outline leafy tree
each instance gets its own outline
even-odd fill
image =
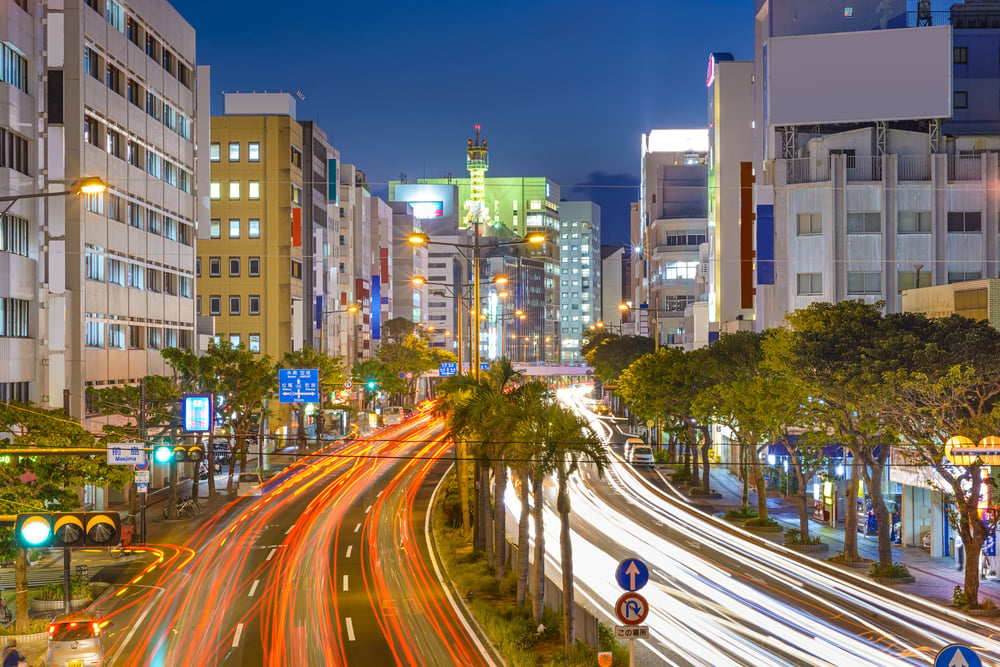
[[[613,384],[622,372],[634,361],[644,355],[654,351],[654,342],[649,338],[637,336],[617,336],[605,335],[591,339],[592,347],[584,352],[584,357],[605,386]]]
[[[288,369],[317,369],[319,378],[321,402],[317,422],[317,436],[321,437],[324,418],[323,409],[330,404],[329,396],[334,387],[341,386],[346,378],[342,368],[340,359],[321,353],[310,347],[304,347],[293,352],[286,352],[277,368]],[[295,404],[295,408],[299,413],[297,419],[298,427],[297,440],[300,448],[305,449],[306,445],[305,418],[305,404]]]
[[[79,488],[85,485],[106,486],[121,491],[134,475],[127,466],[114,466],[106,464],[106,447],[97,445],[95,437],[77,422],[67,419],[61,410],[49,410],[24,404],[0,403],[0,455],[4,449],[35,447],[43,449],[62,448],[94,448],[94,455],[69,454],[65,455],[12,456],[10,462],[0,467],[0,513],[11,514],[37,510],[72,511],[80,508]],[[1,541],[8,557],[15,555],[16,630],[21,633],[28,632],[27,550],[17,548],[12,537]]]
[[[414,403],[416,390],[421,374],[437,367],[436,359],[441,357],[433,354],[428,341],[424,336],[410,332],[397,342],[383,343],[378,349],[377,358],[386,365],[388,376],[383,390],[395,396],[393,403],[400,404],[407,399]],[[400,378],[399,374],[411,374],[410,378]]]

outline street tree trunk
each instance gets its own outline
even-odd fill
[[[518,607],[524,605],[526,598],[529,573],[529,541],[530,511],[529,496],[530,498],[529,477],[527,468],[522,468],[518,476],[518,492],[520,503],[520,511],[518,527],[517,578],[516,598]]]
[[[749,489],[750,485],[749,466],[749,455],[750,447],[741,441],[739,445],[740,476],[742,484],[741,495],[741,506],[745,511],[749,506]]]
[[[692,464],[690,486],[695,487],[701,484],[700,479],[698,457],[698,449],[695,434],[695,430],[689,419],[687,423],[688,439],[688,447],[691,453],[691,460]]]
[[[477,462],[478,477],[476,481],[476,491],[477,513],[476,529],[479,536],[479,544],[481,549],[485,551],[489,567],[494,567],[495,560],[491,540],[492,532],[490,526],[492,513],[491,508],[491,499],[489,479],[489,465]]]
[[[803,544],[808,544],[809,538],[809,523],[808,498],[806,489],[805,476],[802,470],[801,464],[797,459],[793,452],[791,458],[791,466],[798,483],[798,491],[796,496],[799,512],[800,528],[801,540]]]
[[[751,462],[757,498],[757,503],[758,517],[762,522],[768,519],[766,482],[761,457],[761,447],[754,446],[755,460]]]
[[[570,527],[570,501],[567,491],[567,476],[561,462],[558,475],[558,496],[557,507],[560,518],[560,543],[562,574],[564,631],[565,649],[570,651],[575,643],[575,605],[572,549]]]
[[[874,512],[878,523],[878,560],[880,568],[888,568],[892,563],[892,544],[891,540],[892,522],[892,516],[885,501],[881,485],[883,467],[880,461],[867,454],[863,459],[863,472]]]
[[[470,535],[469,504],[469,464],[467,458],[468,447],[464,441],[455,444],[457,455],[457,464],[456,468],[461,509],[463,534],[467,540]]]
[[[493,504],[493,540],[496,553],[495,560],[495,575],[498,580],[504,579],[506,572],[506,525],[505,494],[507,486],[507,472],[505,462],[501,460],[493,464],[494,471]]]
[[[28,549],[18,548],[15,563],[15,628],[18,634],[27,634],[29,630],[29,609],[27,568],[28,564]]]
[[[535,532],[535,547],[534,552],[535,572],[533,606],[533,616],[535,625],[542,623],[544,608],[545,582],[545,542],[543,510],[544,506],[543,473],[540,466],[536,466],[532,476],[532,491],[534,500],[533,513],[533,520]]]
[[[703,493],[707,496],[711,493],[710,483],[709,452],[712,445],[711,434],[711,425],[704,425],[702,428],[703,437],[702,452],[702,463],[703,467],[702,484]]]
[[[858,521],[857,502],[860,479],[859,463],[856,456],[852,462],[849,482],[845,494],[846,498],[845,537],[843,556],[845,560],[852,561],[860,560],[858,549]]]

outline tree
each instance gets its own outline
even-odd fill
[[[209,356],[198,356],[192,349],[166,348],[161,351],[161,355],[174,372],[173,381],[180,394],[191,393],[213,393],[216,386],[213,368],[213,358]],[[206,453],[210,472],[208,476],[208,497],[213,499],[216,495],[214,468],[215,456],[214,439],[210,437]],[[176,505],[177,501],[176,486],[172,484],[169,492],[168,511],[173,518],[177,516]],[[176,462],[170,461],[170,479],[175,479]],[[198,484],[193,484],[193,496],[197,495]],[[211,425],[214,433],[215,425]]]
[[[98,446],[94,436],[78,423],[67,418],[61,410],[47,410],[26,404],[0,403],[0,453],[6,448],[95,448],[94,456],[76,454],[70,455],[12,456],[9,463],[0,467],[0,513],[15,514],[26,511],[72,511],[80,508],[79,488],[85,485],[108,486],[120,491],[133,479],[131,467],[107,465],[106,460],[106,447]],[[27,577],[27,551],[16,547],[12,538],[2,541],[7,549],[14,551],[15,567],[16,629],[20,634],[28,632],[29,619]]]
[[[621,337],[607,335],[600,337],[595,337],[590,342],[591,348],[583,351],[584,357],[605,386],[613,385],[621,373],[635,360],[654,351],[654,342],[649,338],[637,336],[625,336]]]
[[[437,367],[441,356],[433,354],[426,336],[411,332],[396,342],[382,343],[376,357],[386,365],[388,376],[383,390],[394,396],[394,404],[402,404],[405,399],[415,403],[416,388],[422,374]],[[409,373],[409,378],[405,377]]]

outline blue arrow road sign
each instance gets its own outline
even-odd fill
[[[453,376],[457,374],[457,362],[442,362],[439,367],[439,377],[448,377]]]
[[[320,403],[320,396],[318,369],[279,369],[279,402],[284,403]]]
[[[648,568],[645,563],[637,559],[625,559],[619,563],[615,575],[618,584],[626,591],[635,591],[641,589],[647,584],[649,576]]]
[[[953,644],[946,647],[939,652],[934,663],[934,667],[982,667],[982,661],[972,648],[958,644]]]

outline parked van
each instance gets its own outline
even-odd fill
[[[634,466],[643,466],[654,467],[654,457],[650,446],[643,444],[637,444],[632,447],[628,461]]]
[[[645,445],[645,442],[640,437],[633,435],[627,435],[624,446],[623,455],[626,460],[631,462],[631,455],[633,447],[637,445]]]

